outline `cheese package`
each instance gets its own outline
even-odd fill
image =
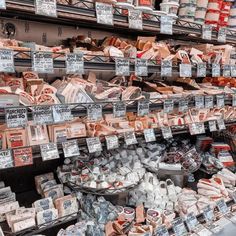
[[[23,230],[29,228],[36,226],[36,223],[34,218],[30,218],[14,223],[12,227],[12,231],[15,232],[15,233]]]
[[[53,208],[54,208],[53,202],[51,197],[46,198],[35,201],[33,204],[33,208],[34,207],[36,212],[38,213],[38,212],[47,210]]]
[[[22,222],[24,220],[32,218],[35,218],[35,211],[33,215],[32,212],[28,211],[25,208],[23,212],[24,213],[18,214],[13,214],[8,216],[8,224],[11,229],[13,229],[13,225],[18,222]]]
[[[72,122],[68,124],[67,125],[67,138],[69,139],[73,138],[86,137],[87,134],[85,124],[84,124],[80,122]]]
[[[10,129],[6,130],[6,136],[7,144],[8,148],[12,148],[23,147],[28,145],[26,133],[25,129],[24,129],[18,128],[20,129]]]
[[[51,187],[53,188],[48,189],[45,191],[44,192],[44,196],[45,198],[50,197],[51,197],[54,202],[55,200],[64,196],[63,187],[63,185],[62,184],[58,184],[58,185]]]
[[[57,219],[58,219],[58,210],[54,208],[53,208],[51,209],[50,209],[38,212],[36,217],[37,219],[37,223],[39,226],[46,223],[49,223]]]
[[[33,164],[33,160],[32,147],[24,147],[26,148],[13,149],[13,153],[14,163],[16,167],[22,166],[31,165]]]
[[[44,183],[41,184],[41,187],[42,191],[45,191],[53,187],[53,186],[57,185],[56,180],[51,180],[49,181],[48,181]]]
[[[0,153],[0,169],[10,168],[14,166],[13,161],[11,150],[1,150]]]
[[[0,207],[0,214],[4,214],[8,212],[10,212],[19,208],[19,204],[18,201],[13,201],[15,202],[10,202],[5,204],[1,204]]]
[[[52,172],[49,173],[48,173],[41,175],[35,176],[35,181],[36,189],[39,194],[42,194],[41,184],[54,179],[54,176]]]
[[[49,132],[50,141],[53,142],[57,143],[58,142],[63,142],[67,140],[67,132],[66,125],[60,124],[62,125],[52,125],[48,126]]]

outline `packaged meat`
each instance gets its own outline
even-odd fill
[[[10,148],[24,147],[28,145],[28,141],[25,129],[18,128],[16,129],[8,129],[5,131],[7,143],[7,147]]]
[[[23,148],[13,149],[13,151],[14,165],[17,167],[22,166],[31,165],[33,164],[33,160],[32,147],[25,147]]]

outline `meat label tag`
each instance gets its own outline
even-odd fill
[[[116,71],[116,75],[119,76],[129,76],[130,74],[130,66],[129,59],[121,58],[116,58],[115,61]]]
[[[155,230],[153,235],[158,236],[169,236],[169,233],[167,229],[164,225],[163,225],[159,227]]]
[[[116,135],[113,135],[109,136],[105,136],[107,148],[107,150],[110,150],[115,149],[119,147],[119,141],[117,136]]]
[[[193,124],[189,124],[189,130],[191,135],[195,135],[205,133],[205,128],[204,123],[191,123]]]
[[[174,103],[173,100],[169,99],[165,99],[167,100],[164,100],[164,111],[165,113],[169,113],[173,111],[174,107]]]
[[[197,66],[197,77],[206,77],[206,70],[207,68],[206,63],[198,63]]]
[[[192,65],[190,64],[182,64],[184,63],[180,64],[180,77],[192,77]]]
[[[88,105],[87,110],[87,119],[90,121],[98,121],[102,119],[102,105],[100,104],[91,104],[93,105]]]
[[[102,24],[111,25],[115,24],[113,22],[113,6],[110,4],[100,2],[96,2],[96,9],[97,23]]]
[[[156,138],[155,133],[153,128],[149,129],[144,129],[144,133],[145,141],[148,142],[152,142],[156,141]]]
[[[137,140],[134,132],[126,132],[125,134],[124,132],[124,137],[126,145],[128,145],[137,144]]]
[[[69,74],[77,74],[81,75],[84,74],[84,64],[83,53],[70,53],[66,55],[66,73]]]
[[[229,212],[229,209],[224,200],[225,199],[220,199],[220,200],[216,202],[217,207],[220,213],[225,214]]]
[[[135,75],[138,76],[148,76],[148,69],[147,60],[143,59],[135,59]]]
[[[202,39],[209,40],[213,39],[212,38],[212,26],[210,25],[205,25],[205,23],[202,27]]]
[[[221,108],[225,106],[225,96],[222,94],[218,94],[220,95],[216,95],[217,105],[218,108]]]
[[[73,115],[72,115],[70,106],[68,105],[54,105],[52,109],[53,109],[53,118],[55,123],[63,122],[72,120],[73,119]]]
[[[141,100],[139,101],[138,102],[138,108],[137,115],[140,116],[144,116],[149,114],[149,101],[147,100]]]
[[[50,106],[35,106],[37,107],[32,107],[33,113],[33,119],[35,124],[37,125],[48,124],[52,124],[54,122],[53,118],[52,107]]]
[[[200,109],[204,108],[204,96],[195,96],[195,108]]]
[[[214,100],[213,96],[209,95],[206,95],[205,98],[205,108],[213,108],[214,106]]]
[[[172,35],[173,33],[173,18],[170,16],[161,16],[160,21],[160,33],[163,34],[167,34]]]
[[[23,127],[27,126],[28,119],[27,116],[27,109],[25,108],[6,108],[5,111],[5,115],[7,126],[8,128],[12,128]]]
[[[11,150],[0,150],[0,169],[2,169],[14,167],[12,155]]]
[[[175,236],[182,236],[187,234],[187,230],[182,219],[180,217],[178,218],[173,221],[172,222],[173,229],[175,234]]]
[[[184,99],[180,99],[182,100],[179,100],[179,111],[182,112],[186,112],[188,109],[188,100]]]
[[[41,15],[53,17],[57,17],[57,7],[56,0],[36,0],[35,2],[36,14]]]
[[[220,77],[221,75],[221,69],[220,64],[213,63],[212,66],[212,77]]]
[[[6,4],[5,0],[0,0],[0,9],[6,9]]]
[[[206,222],[210,222],[214,220],[215,216],[214,217],[214,213],[210,205],[206,206],[203,210],[203,215],[205,219]]]
[[[142,11],[133,9],[129,9],[129,13],[128,17],[129,23],[129,28],[134,29],[143,30],[143,24],[142,15]]]
[[[223,43],[227,42],[226,41],[227,33],[227,28],[225,27],[220,27],[218,31],[218,36],[217,41]]]
[[[70,157],[79,156],[80,154],[80,152],[77,140],[68,140],[70,141],[62,142],[62,145],[65,158]]]
[[[125,117],[126,113],[126,104],[123,102],[116,102],[118,103],[114,103],[113,106],[113,115],[115,118],[124,117]]]
[[[173,137],[171,129],[169,126],[165,126],[161,127],[161,129],[162,135],[164,139],[169,139]]]
[[[13,51],[9,49],[0,49],[0,72],[14,73],[15,72],[14,63],[14,58]]]
[[[217,123],[219,130],[225,130],[226,128],[225,123],[223,119],[219,119],[218,118]]]
[[[232,97],[232,106],[235,107],[236,105],[236,94],[233,94]]]
[[[45,144],[41,144],[40,147],[40,149],[43,162],[44,161],[56,159],[59,159],[59,155],[57,145],[56,143],[49,143]]]
[[[231,65],[231,77],[236,77],[236,65]]]
[[[168,60],[162,60],[161,63],[161,76],[166,77],[171,77],[172,75],[172,61]]]
[[[197,226],[199,222],[198,221],[195,215],[193,214],[195,213],[191,213],[187,215],[186,219],[186,223],[189,230],[189,231],[193,231]]]
[[[212,120],[208,122],[209,126],[210,133],[211,132],[217,131],[216,121]]]
[[[227,78],[231,77],[231,65],[224,65],[223,68],[223,76],[225,77],[229,77]]]
[[[93,153],[102,151],[102,145],[99,138],[97,137],[94,137],[90,138],[86,138],[87,148],[88,146],[89,153]]]
[[[40,73],[54,73],[54,69],[53,62],[52,53],[50,52],[33,52],[33,59],[32,63],[33,67],[33,71]]]

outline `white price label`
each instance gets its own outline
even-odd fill
[[[161,127],[161,129],[162,135],[164,139],[169,139],[173,137],[171,129],[169,126],[165,126]]]
[[[207,109],[212,108],[214,107],[214,100],[213,96],[209,95],[206,95],[205,98],[205,108],[209,108]]]
[[[129,28],[134,29],[143,30],[143,24],[142,15],[142,11],[133,9],[129,9],[128,17],[129,23]]]
[[[35,106],[37,107],[33,107],[33,118],[34,122],[36,125],[51,124],[54,122],[52,110],[52,107],[50,106]]]
[[[0,9],[6,9],[6,1],[4,0],[0,0]]]
[[[53,111],[53,118],[55,123],[63,122],[67,121],[71,121],[73,119],[73,115],[72,115],[70,106],[62,104],[60,105],[55,105],[52,107]]]
[[[172,222],[172,224],[175,235],[176,236],[180,236],[187,235],[187,230],[182,219],[180,217],[176,219]]]
[[[130,66],[129,59],[121,58],[116,58],[115,61],[116,71],[116,75],[119,76],[129,76],[130,74]]]
[[[172,75],[172,61],[168,60],[162,60],[161,63],[161,76],[164,77],[171,77]]]
[[[62,145],[65,158],[70,157],[79,156],[80,154],[80,152],[77,140],[68,140],[70,141],[62,142]]]
[[[95,137],[91,138],[86,138],[87,148],[88,146],[89,153],[93,153],[102,151],[102,146],[99,138],[98,137]]]
[[[192,77],[192,65],[190,64],[180,64],[180,77]]]
[[[200,134],[205,133],[205,128],[204,123],[191,123],[193,124],[189,124],[189,130],[191,135],[196,135]]]
[[[106,140],[107,150],[111,150],[114,149],[119,148],[119,141],[117,136],[115,135],[111,135],[113,136],[106,136],[105,138]]]
[[[110,4],[100,2],[96,2],[96,9],[97,23],[102,24],[111,25],[115,24],[113,22],[113,6]]]
[[[9,49],[0,49],[0,72],[14,73],[15,71],[14,64],[14,60],[13,51]]]
[[[231,77],[231,65],[224,65],[223,68],[223,76],[225,77],[229,77],[227,78]]]
[[[232,106],[235,107],[236,105],[236,94],[233,94],[232,97]]]
[[[220,77],[221,75],[221,69],[220,64],[217,64],[213,63],[212,66],[212,77]]]
[[[225,124],[223,119],[219,119],[218,118],[217,123],[219,130],[225,130],[226,128]]]
[[[4,169],[14,167],[13,158],[12,159],[12,154],[11,150],[0,150],[0,169]]]
[[[66,73],[69,74],[77,74],[81,75],[84,74],[84,64],[83,53],[77,53],[79,54],[74,53],[70,53],[66,55]]]
[[[6,108],[5,111],[5,115],[7,126],[8,128],[12,128],[23,127],[27,126],[28,120],[27,113],[27,109],[25,108]]]
[[[197,109],[201,109],[204,108],[204,96],[195,96],[195,106]]]
[[[195,213],[191,213],[187,215],[186,219],[186,223],[189,230],[189,231],[193,231],[197,226],[199,222],[198,221],[195,215],[193,214]]]
[[[198,63],[197,66],[197,77],[206,77],[206,70],[207,68],[206,63]]]
[[[226,204],[224,200],[225,199],[221,199],[217,201],[216,204],[218,209],[220,213],[225,214],[229,212],[229,209]]]
[[[138,116],[144,116],[149,114],[149,101],[147,100],[141,100],[139,101],[138,102],[138,113],[137,111]]]
[[[212,121],[214,120],[208,122],[209,126],[210,133],[211,132],[217,131],[216,121]]]
[[[222,94],[218,94],[220,95],[216,95],[217,105],[217,107],[221,108],[225,106],[225,96]]]
[[[53,62],[52,53],[50,52],[33,52],[33,63],[32,61],[33,67],[33,71],[40,73],[54,73],[54,69]]]
[[[126,145],[128,145],[137,144],[137,140],[134,132],[125,132],[124,135],[124,137]]]
[[[232,192],[231,197],[233,200],[235,204],[236,202],[236,191],[234,191],[235,192]]]
[[[87,110],[87,119],[90,121],[98,121],[102,119],[102,105],[100,104],[90,104],[92,105],[88,105]]]
[[[126,115],[126,104],[123,102],[118,102],[114,104],[113,105],[113,116],[116,118],[125,117]]]
[[[167,34],[172,35],[173,33],[173,18],[170,16],[161,16],[160,27],[160,33],[163,34]]]
[[[148,69],[147,60],[143,59],[135,59],[135,75],[138,76],[148,76]]]
[[[181,99],[179,102],[179,111],[182,112],[186,112],[188,109],[188,100],[184,99]]]
[[[145,140],[148,144],[148,142],[152,142],[156,141],[156,137],[155,134],[154,129],[150,128],[152,129],[144,129],[144,134]]]
[[[59,159],[59,155],[58,150],[56,143],[48,143],[46,144],[42,144],[41,143],[40,148],[42,159],[44,161],[56,159]]]
[[[212,26],[210,25],[203,25],[202,28],[202,39],[209,40],[213,39],[212,38]]]
[[[203,215],[205,219],[206,222],[210,222],[214,220],[215,217],[214,214],[213,210],[209,204],[208,206],[206,206],[203,210]]]
[[[225,27],[220,27],[218,32],[218,36],[217,41],[223,43],[227,42],[226,41],[227,35],[227,28]]]
[[[52,17],[57,17],[57,7],[56,0],[35,0],[35,4],[36,14],[41,15]]]
[[[167,229],[163,224],[162,226],[160,226],[154,230],[154,234],[152,235],[159,236],[169,236],[169,233]]]
[[[236,77],[236,65],[231,65],[231,77]]]
[[[173,100],[167,99],[165,100],[164,101],[164,111],[165,113],[169,113],[173,111],[174,107],[174,103]]]

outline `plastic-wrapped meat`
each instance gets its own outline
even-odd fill
[[[130,100],[138,100],[144,98],[144,95],[143,97],[141,89],[137,87],[130,86],[126,88],[122,93],[122,99],[123,101]]]
[[[109,99],[118,100],[121,94],[122,90],[120,87],[115,87],[111,88],[99,94],[96,94],[95,97],[96,99],[101,100]]]

